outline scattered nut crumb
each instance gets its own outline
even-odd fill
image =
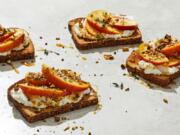
[[[121,68],[122,70],[126,69],[126,66],[123,64],[121,64]]]
[[[60,40],[60,38],[58,37],[56,37],[56,40]]]
[[[76,130],[77,128],[78,130],[78,126],[74,126],[76,127],[72,127],[72,131]]]
[[[123,90],[124,86],[122,82],[120,85],[121,90]]]
[[[85,130],[84,129],[84,127],[80,126],[81,131]]]
[[[164,103],[168,104],[168,100],[164,98],[163,101]]]
[[[129,91],[130,89],[131,88],[126,88],[125,91]]]
[[[113,87],[119,87],[119,84],[114,82],[115,83],[111,83],[115,86]]]
[[[123,47],[122,50],[124,52],[128,52],[129,50],[129,48],[127,47]]]
[[[62,61],[64,61],[63,57],[61,60]]]
[[[68,127],[67,127],[63,130],[66,131],[70,129],[69,125]]]
[[[66,46],[62,45],[64,44],[58,43],[55,45],[58,47],[64,48]]]
[[[81,57],[82,60],[87,60],[87,58],[85,57]]]
[[[104,59],[107,60],[113,60],[114,58],[112,55],[108,54],[104,54]]]
[[[94,112],[93,110],[93,114],[94,114],[98,113],[96,112],[102,109],[102,105],[101,104],[97,104],[95,110]]]

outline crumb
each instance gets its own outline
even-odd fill
[[[127,47],[123,47],[122,50],[124,52],[128,52],[129,50],[129,48]]]
[[[56,116],[55,115],[54,120],[55,122],[59,122],[60,121],[60,117]]]
[[[44,50],[44,54],[47,55],[49,54],[49,51],[45,49]]]
[[[72,131],[76,130],[77,128],[78,130],[78,126],[74,126],[76,127],[72,127]]]
[[[47,41],[45,44],[46,45],[48,45]]]
[[[168,104],[168,100],[164,98],[163,101],[164,103]]]
[[[66,47],[71,49],[75,49],[74,48],[71,44],[69,45],[66,46]]]
[[[113,60],[115,58],[113,56],[108,54],[104,54],[104,59],[107,60]]]
[[[66,131],[70,129],[69,125],[68,127],[67,127],[63,130]]]
[[[66,46],[62,45],[64,44],[58,43],[55,45],[58,47],[64,48]]]
[[[121,64],[121,68],[122,70],[126,69],[126,66],[123,64]]]
[[[96,64],[100,63],[98,62],[100,61],[96,61]]]
[[[110,100],[113,98],[109,97],[109,101]]]
[[[61,60],[62,61],[64,61],[63,57]]]
[[[60,38],[58,37],[56,37],[56,40],[60,40]]]
[[[111,83],[115,86],[113,87],[119,87],[119,84],[115,83]]]
[[[114,55],[116,55],[116,52],[114,52]]]
[[[122,82],[120,85],[121,90],[123,90],[124,86]]]
[[[88,135],[92,135],[91,131],[90,133],[89,131]]]
[[[94,111],[93,110],[93,114],[94,114],[98,113],[96,112],[102,109],[102,105],[101,104],[97,104]]]
[[[126,76],[128,74],[124,73],[123,72],[123,76]]]
[[[131,88],[126,88],[125,91],[129,91],[130,89]]]
[[[103,76],[103,74],[100,74],[100,76]]]
[[[84,129],[84,127],[80,126],[81,131],[85,130]]]
[[[87,58],[85,57],[81,57],[82,60],[87,60]]]
[[[41,36],[38,38],[43,39],[43,37]]]
[[[67,29],[66,25],[64,28],[65,29]]]

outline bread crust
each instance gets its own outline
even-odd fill
[[[28,47],[25,48],[25,49],[18,51],[12,51],[9,55],[5,56],[0,56],[0,63],[3,63],[9,61],[7,60],[15,61],[29,59],[34,59],[35,55],[35,53],[34,49],[35,51],[34,46],[32,41],[29,37],[29,43]],[[13,28],[16,29],[20,29],[18,28]]]
[[[75,24],[75,23],[79,22],[83,19],[85,18],[75,18],[77,19],[70,20],[68,24],[68,27],[70,32],[72,36],[72,38],[77,48],[81,50],[84,50],[96,48],[107,47],[121,45],[134,44],[142,42],[142,37],[141,33],[139,29],[137,30],[136,31],[132,36],[125,38],[127,37],[116,39],[107,39],[91,41],[89,39],[89,41],[85,39],[81,38],[79,38],[73,29],[73,27]]]
[[[36,109],[31,107],[24,106],[24,105],[19,103],[15,100],[13,98],[10,93],[11,93],[11,91],[18,83],[22,83],[26,80],[23,79],[14,84],[8,88],[8,100],[13,103],[16,108],[29,123],[31,123],[48,118],[56,115],[61,114],[72,111],[86,107],[98,104],[98,99],[97,94],[92,88],[92,92],[88,95],[85,96],[82,100],[77,103],[68,104],[60,107],[50,107],[45,109],[39,110]]]
[[[139,68],[138,64],[137,64],[135,59],[136,59],[135,57],[136,53],[137,52],[133,51],[128,58],[126,62],[126,66],[129,73],[130,72],[136,74],[145,79],[151,82],[152,83],[156,84],[162,87],[166,87],[167,86],[175,79],[179,77],[180,77],[180,71],[177,72],[171,75],[159,75],[149,74],[145,74],[143,70]]]

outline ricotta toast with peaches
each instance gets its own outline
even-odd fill
[[[26,75],[25,78],[12,85],[8,90],[8,98],[20,112],[28,122],[33,122],[47,118],[59,114],[78,109],[97,104],[98,100],[97,94],[93,88],[91,87],[90,83],[83,81],[77,73],[71,70],[65,69],[57,69],[44,65],[43,64],[41,73],[35,73],[31,72]]]
[[[140,43],[142,39],[141,33],[138,27],[138,24],[130,17],[126,15],[119,15],[115,14],[102,10],[97,10],[88,14],[87,17],[83,18],[77,18],[70,21],[69,22],[68,27],[69,25],[69,30],[72,35],[75,44],[78,49],[89,49],[102,47],[113,46],[121,45],[130,44]]]
[[[28,59],[34,58],[34,47],[32,42],[30,38],[29,37],[28,33],[24,30],[19,28],[5,28],[1,26],[0,27],[0,63],[3,62],[7,62],[8,60],[12,61]]]
[[[164,87],[168,85],[176,78],[180,77],[180,41],[173,37],[169,35],[165,35],[165,37],[148,43],[144,43],[140,44],[139,48],[131,53],[126,62],[126,64],[128,71],[138,75],[150,81],[151,82]]]

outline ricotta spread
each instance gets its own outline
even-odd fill
[[[11,95],[13,99],[17,101],[17,102],[22,104],[26,106],[33,107],[38,109],[42,109],[47,107],[50,106],[61,106],[72,103],[76,103],[80,101],[85,95],[90,94],[91,90],[89,89],[86,90],[75,94],[68,95],[59,99],[54,99],[43,96],[34,96],[33,98],[29,99],[28,98],[19,87],[18,90],[14,90],[14,88],[11,92]]]
[[[156,66],[151,63],[150,63],[142,60],[138,62],[139,67],[144,70],[145,75],[146,74],[150,74],[161,75],[161,74],[166,75],[170,75],[175,73],[179,71],[180,68],[178,66],[176,67],[170,67],[160,66]]]
[[[119,38],[132,36],[134,32],[134,30],[123,30],[122,33],[118,34],[109,34],[101,33],[101,35],[100,36],[104,39],[110,39],[108,38],[114,39],[118,39]],[[82,20],[83,27],[80,27],[80,23],[78,22],[75,24],[73,28],[75,32],[78,36],[83,38],[83,37],[87,35],[87,32],[85,28],[85,24],[86,20]],[[91,36],[95,39],[96,39],[98,38],[92,35]]]

